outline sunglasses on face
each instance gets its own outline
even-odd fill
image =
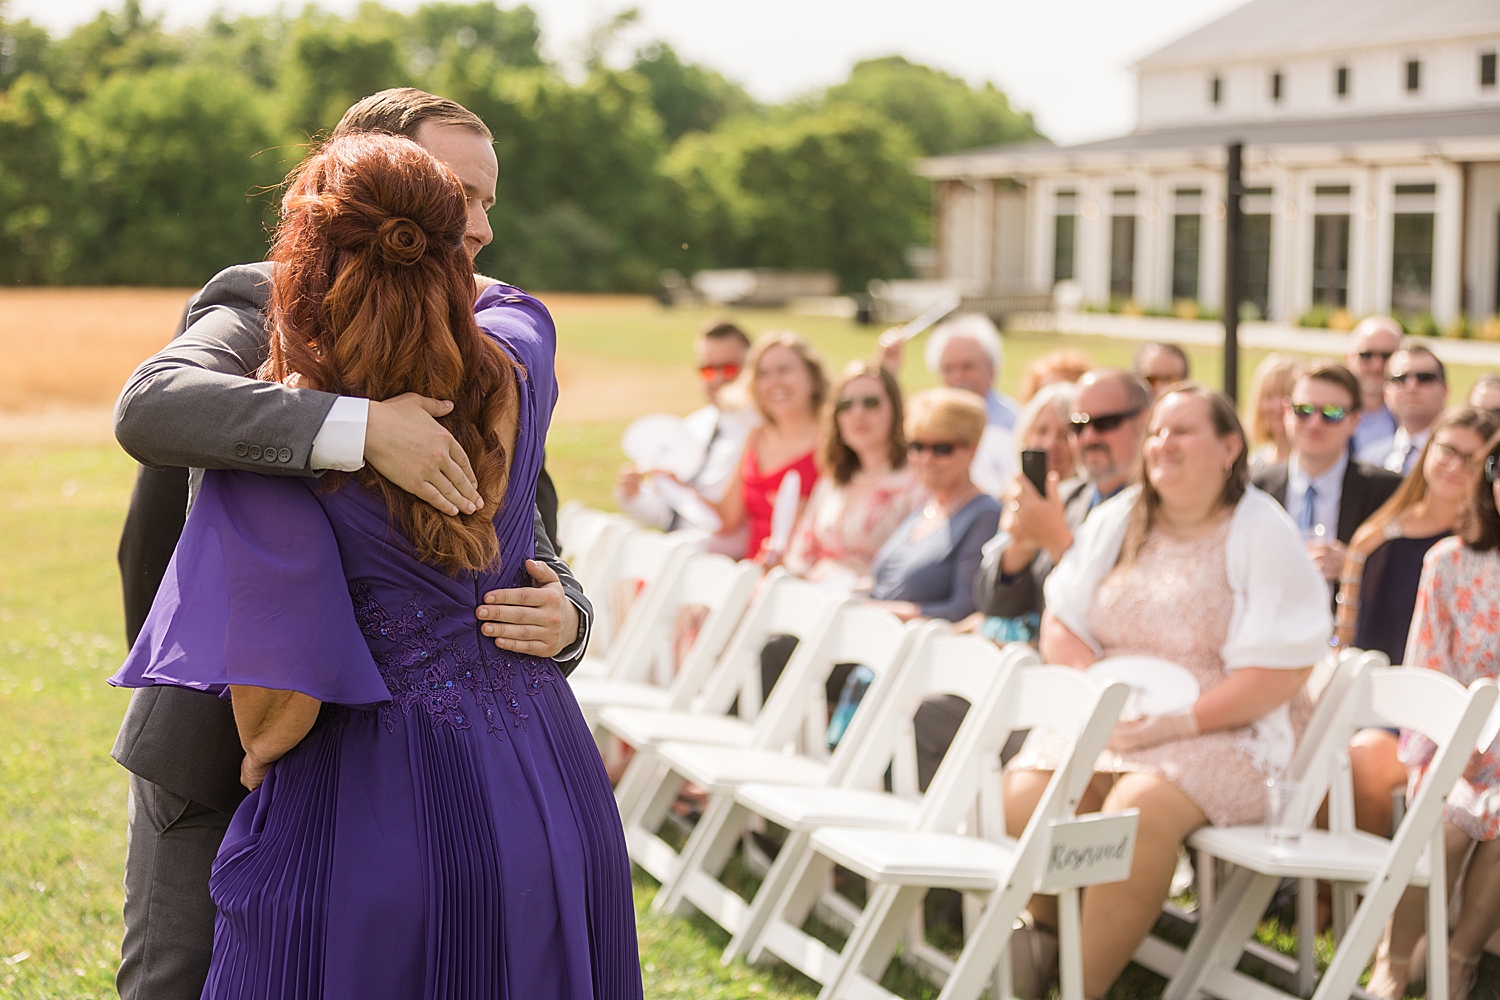
[[[1100,434],[1111,432],[1141,412],[1141,407],[1129,411],[1104,415],[1095,415],[1078,412],[1070,414],[1069,431],[1076,436],[1082,434],[1085,429],[1091,427]]]
[[[1356,356],[1362,361],[1367,362],[1378,359],[1383,363],[1388,362],[1394,352],[1373,351],[1367,350],[1358,352]]]
[[[1291,410],[1298,420],[1306,420],[1312,418],[1315,414],[1320,415],[1324,423],[1332,425],[1342,422],[1348,415],[1348,410],[1344,407],[1331,405],[1320,407],[1305,403],[1289,404]]]
[[[1413,380],[1416,384],[1424,386],[1434,384],[1442,381],[1442,376],[1435,372],[1419,371],[1392,375],[1387,378],[1389,382],[1398,386],[1404,386],[1408,380]]]
[[[1184,380],[1178,376],[1155,375],[1145,375],[1141,377],[1153,390],[1161,386],[1172,384]]]
[[[913,454],[920,454],[928,450],[934,457],[946,457],[952,455],[958,445],[952,442],[923,442],[914,440],[907,443],[908,450]]]
[[[835,413],[842,414],[852,409],[857,405],[865,411],[870,412],[878,410],[883,402],[882,397],[871,395],[865,396],[840,398],[835,404]]]
[[[730,381],[737,377],[743,369],[743,365],[730,363],[721,365],[701,365],[698,370],[701,380],[707,382],[717,380]]]

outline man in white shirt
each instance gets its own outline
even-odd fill
[[[699,375],[709,404],[683,418],[688,431],[702,449],[696,474],[685,482],[699,494],[715,502],[721,499],[733,478],[749,434],[757,419],[749,407],[730,408],[721,405],[721,391],[741,374],[751,344],[748,335],[729,321],[711,321],[696,336],[694,346]],[[642,471],[627,464],[618,476],[614,497],[621,510],[645,526],[668,531],[686,526],[679,515],[651,487]],[[745,527],[708,538],[707,550],[739,558],[745,553]]]
[[[1358,460],[1381,466],[1390,450],[1390,445],[1397,428],[1397,419],[1385,403],[1386,378],[1390,360],[1399,348],[1404,334],[1400,325],[1392,317],[1376,315],[1361,320],[1352,331],[1349,349],[1346,355],[1346,367],[1357,377],[1361,392],[1358,424],[1354,434],[1352,448]]]
[[[1428,348],[1409,345],[1397,351],[1391,358],[1385,390],[1386,404],[1395,416],[1397,426],[1390,448],[1381,464],[1387,469],[1405,476],[1410,473],[1431,432],[1431,428],[1446,406],[1448,390],[1444,365]]]

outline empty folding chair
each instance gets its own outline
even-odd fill
[[[973,1000],[995,979],[1003,996],[1009,996],[1008,948],[1014,922],[1034,892],[1055,892],[1059,897],[1059,938],[1064,1000],[1081,999],[1078,886],[1127,877],[1134,846],[1136,812],[1073,819],[1077,805],[1092,777],[1094,761],[1108,740],[1129,691],[1122,683],[1103,687],[1071,667],[1039,666],[1014,669],[984,703],[974,706],[986,721],[948,749],[957,766],[950,767],[947,757],[924,798],[914,830],[825,827],[813,831],[809,846],[778,907],[783,916],[766,927],[762,947],[824,983],[821,1000],[858,996],[890,996],[877,984],[914,913],[930,888],[948,888],[983,897],[982,915],[966,930],[964,945],[940,994],[942,1000]],[[1020,729],[1052,730],[1068,739],[1066,751],[1019,840],[1006,837],[998,755],[1010,733]],[[834,863],[867,879],[870,895],[841,953],[833,953],[797,928],[814,893]],[[1048,862],[1058,832],[1073,843],[1080,831],[1098,845],[1078,872]],[[977,810],[977,829],[964,836],[954,831]]]
[[[654,803],[635,818],[646,831],[656,828],[684,781],[708,793],[703,814],[672,867],[656,874],[664,883],[654,905],[658,910],[677,911],[685,898],[733,933],[745,910],[742,899],[712,879],[693,880],[690,875],[722,869],[750,814],[734,800],[735,788],[750,782],[798,785],[825,790],[837,785],[866,738],[866,721],[882,711],[890,694],[912,689],[904,680],[910,666],[908,654],[918,636],[927,634],[921,627],[908,627],[888,612],[854,604],[843,606],[827,631],[797,650],[757,719],[754,738],[748,747],[669,742],[655,748],[661,764],[645,800]],[[858,663],[874,675],[836,749],[830,757],[822,745],[827,722],[823,698],[818,697],[835,667],[842,663]],[[785,748],[813,728],[811,753],[786,753]]]
[[[1289,996],[1239,975],[1234,969],[1278,883],[1284,878],[1330,881],[1348,897],[1358,893],[1363,897],[1313,995],[1313,1000],[1342,1000],[1351,994],[1406,886],[1445,886],[1441,812],[1445,798],[1468,761],[1498,693],[1494,681],[1480,680],[1466,688],[1434,670],[1387,668],[1361,668],[1309,767],[1302,801],[1293,804],[1296,821],[1303,831],[1296,845],[1270,843],[1265,826],[1206,828],[1195,833],[1188,842],[1237,866],[1198,929],[1164,996],[1169,1000],[1190,1000],[1200,992],[1227,998],[1242,996],[1250,989],[1266,998]],[[1423,783],[1390,841],[1352,828],[1352,808],[1330,808],[1330,831],[1307,829],[1326,790],[1333,803],[1352,800],[1347,771],[1340,766],[1349,738],[1359,729],[1371,726],[1397,727],[1419,731],[1438,746]],[[1446,893],[1428,892],[1428,942],[1447,941]],[[1446,948],[1429,948],[1428,997],[1446,1000]]]
[[[613,671],[616,660],[625,650],[624,644],[631,636],[633,622],[649,617],[655,586],[692,553],[670,535],[655,530],[615,526],[608,526],[598,546],[608,546],[597,563],[589,563],[587,580],[580,574],[580,580],[594,607],[589,651],[573,673],[582,676],[606,677]]]

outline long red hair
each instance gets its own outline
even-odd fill
[[[499,560],[498,543],[491,519],[507,485],[510,461],[498,430],[504,422],[515,425],[518,365],[477,327],[472,310],[475,288],[471,261],[463,247],[467,204],[462,185],[452,171],[412,140],[368,132],[334,138],[290,174],[271,256],[276,265],[270,306],[271,340],[263,377],[327,392],[383,400],[408,392],[454,401],[454,409],[440,420],[469,456],[487,505],[472,515],[446,516],[397,487],[367,465],[355,476],[383,496],[396,524],[423,560],[440,564],[451,573],[489,568]]]

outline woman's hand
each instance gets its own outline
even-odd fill
[[[262,784],[270,766],[270,762],[263,762],[247,752],[242,761],[240,772],[240,781],[248,790],[253,791]]]
[[[1202,733],[1236,728],[1250,724],[1291,700],[1303,685],[1312,669],[1310,665],[1305,668],[1287,669],[1247,667],[1236,670],[1224,681],[1200,696],[1192,710]]]
[[[1110,750],[1121,753],[1142,749],[1164,743],[1193,738],[1201,733],[1196,718],[1191,710],[1180,714],[1161,716],[1153,716],[1132,720],[1125,720],[1118,723],[1107,745]]]

